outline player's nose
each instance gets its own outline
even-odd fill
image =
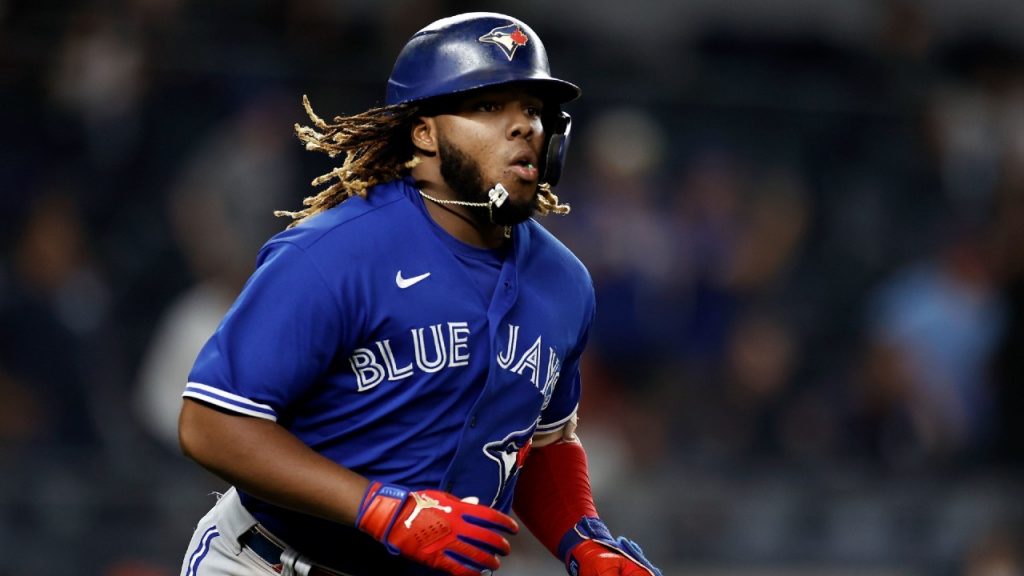
[[[506,107],[507,113],[507,138],[512,139],[521,137],[528,139],[532,138],[535,132],[540,129],[540,119],[532,115],[530,107],[526,106],[521,102],[515,102]]]

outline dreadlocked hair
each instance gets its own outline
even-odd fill
[[[307,96],[303,95],[302,102],[306,113],[312,122],[314,127],[295,125],[295,133],[307,150],[323,152],[333,159],[344,152],[345,159],[342,165],[314,179],[311,184],[315,187],[334,181],[330,185],[314,195],[305,198],[302,203],[305,208],[295,211],[277,210],[275,216],[292,218],[289,228],[310,217],[334,207],[353,195],[364,197],[372,186],[401,178],[421,161],[413,155],[413,147],[407,136],[415,118],[423,112],[416,104],[403,104],[373,108],[364,112],[349,116],[336,116],[331,125],[315,114]],[[570,213],[569,204],[561,204],[548,183],[540,183],[538,187],[537,213],[541,215],[553,214],[564,215]]]
[[[541,215],[546,215],[550,214],[563,215],[570,214],[571,208],[570,204],[561,204],[557,195],[553,193],[551,185],[545,182],[538,185],[538,198],[537,213]]]
[[[412,146],[408,139],[408,128],[420,110],[416,105],[408,104],[378,107],[350,116],[336,116],[330,124],[314,113],[307,96],[303,95],[302,101],[305,111],[312,123],[312,127],[295,124],[295,133],[307,150],[323,152],[332,158],[345,154],[342,165],[314,179],[311,184],[315,187],[328,183],[332,183],[317,193],[304,199],[302,203],[305,208],[295,211],[278,210],[274,212],[275,216],[292,218],[289,228],[314,215],[334,207],[353,195],[365,197],[369,188],[377,184],[401,178],[420,161],[413,156]]]

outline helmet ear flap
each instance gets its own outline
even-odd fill
[[[541,181],[555,187],[560,179],[564,166],[570,139],[571,123],[571,117],[567,112],[559,111],[550,118],[545,119],[544,125],[549,134],[544,155],[545,160],[540,177]]]

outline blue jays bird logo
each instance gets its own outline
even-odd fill
[[[505,509],[512,495],[513,490],[508,490],[513,484],[529,452],[533,430],[532,426],[528,429],[511,433],[503,439],[485,444],[483,448],[484,454],[490,459],[496,462],[499,468],[499,488],[491,505],[497,509]]]
[[[509,61],[513,60],[516,50],[520,47],[526,45],[529,39],[527,35],[515,24],[508,25],[494,28],[488,33],[480,37],[478,40],[484,43],[491,43],[500,47],[506,55]]]

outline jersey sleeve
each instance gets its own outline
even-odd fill
[[[535,432],[541,434],[557,431],[576,415],[581,393],[581,358],[587,343],[593,320],[594,311],[593,300],[591,300],[590,312],[587,316],[587,320],[577,344],[570,352],[563,363],[553,391],[543,410]]]
[[[339,303],[315,263],[303,249],[287,242],[277,242],[266,245],[259,255],[256,270],[215,332],[201,350],[195,362],[183,395],[237,413],[276,421],[294,400],[310,387],[328,367],[345,338]]]

